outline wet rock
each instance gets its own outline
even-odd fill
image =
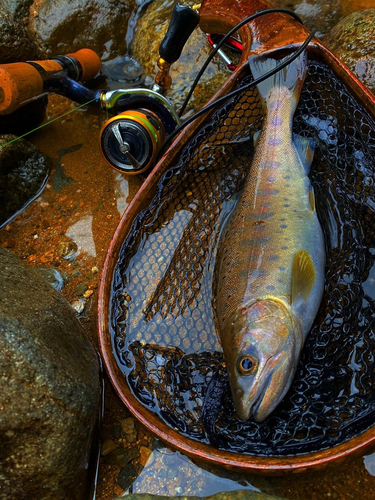
[[[81,315],[84,311],[85,310],[86,302],[82,299],[80,299],[73,302],[72,301],[71,307],[73,308],[77,315]]]
[[[117,449],[108,455],[107,456],[105,462],[110,465],[121,465],[125,466],[132,460],[140,456],[139,450],[135,447],[131,448],[127,448]]]
[[[122,431],[126,438],[126,439],[129,443],[133,443],[137,441],[137,432],[135,426],[135,422],[134,418],[130,417],[126,418],[127,419],[122,420],[121,425]]]
[[[22,61],[39,59],[40,53],[38,49],[27,34],[24,24],[20,18],[13,15],[6,7],[8,4],[11,9],[12,2],[0,2],[0,31],[2,37],[0,47],[0,60],[1,64]]]
[[[35,272],[26,266],[8,251],[0,248],[0,371],[2,379],[0,386],[0,398],[2,409],[0,416],[0,446],[2,483],[1,498],[38,499],[83,500],[88,479],[87,470],[99,412],[100,394],[99,368],[97,354],[87,339],[81,326],[65,299]]]
[[[0,4],[3,7],[11,13],[16,15],[18,17],[17,18],[21,19],[28,16],[29,7],[33,2],[33,0],[1,0]]]
[[[143,16],[139,19],[132,46],[133,55],[140,62],[148,76],[154,78],[158,71],[156,63],[159,55],[159,47],[168,27],[174,3],[172,0],[154,0],[148,7]],[[207,36],[197,27],[186,44],[179,60],[171,66],[172,86],[166,94],[178,109],[182,104],[200,68],[212,50],[207,40]],[[226,80],[231,74],[218,56],[211,62],[198,85],[186,111],[190,109],[198,110],[211,98],[214,93]],[[191,0],[190,5],[194,4]]]
[[[129,488],[136,478],[137,476],[137,472],[134,466],[135,465],[133,465],[129,463],[120,470],[118,477],[118,484],[125,490]]]
[[[75,294],[79,296],[83,296],[88,289],[88,288],[87,284],[83,283],[81,283],[76,287]]]
[[[326,34],[341,18],[343,15],[341,0],[331,0],[328,2],[325,0],[273,0],[271,4],[275,7],[286,8],[292,10],[301,17],[304,24],[309,30],[317,29],[317,36],[320,37]]]
[[[350,15],[341,20],[328,34],[323,41],[332,52],[350,69],[369,90],[375,93],[375,9],[369,9],[361,12],[357,12]]]
[[[60,242],[58,246],[58,252],[59,256],[65,260],[71,261],[75,258],[78,252],[78,247],[76,243],[72,241],[67,241],[63,242]]]
[[[52,268],[47,268],[39,267],[34,269],[34,270],[53,286],[56,290],[61,291],[64,286],[70,281],[70,277],[68,273]]]
[[[212,495],[208,497],[186,496],[180,496],[170,497],[171,499],[174,498],[182,500],[201,500],[205,498],[212,500],[282,500],[281,497],[277,497],[258,492],[246,490],[235,491],[223,492]],[[165,498],[165,497],[157,495],[147,494],[130,494],[126,496],[127,500],[161,500]],[[120,498],[116,498],[118,499],[113,500],[120,500]]]
[[[141,446],[140,449],[140,464],[144,467],[149,461],[151,454],[152,456],[152,451],[151,449],[144,446]]]
[[[88,0],[84,2],[80,0],[35,0],[30,9],[30,15],[28,27],[28,32],[42,52],[44,57],[60,54],[70,53],[86,47],[96,51],[104,59],[124,54],[126,50],[126,44],[125,37],[129,18],[135,4],[135,0]]]
[[[104,440],[101,446],[101,455],[104,456],[108,455],[109,454],[117,448],[118,446],[114,441],[110,439],[105,439],[107,440]]]
[[[10,219],[29,204],[34,198],[38,196],[43,189],[47,181],[50,163],[35,146],[23,139],[19,140],[0,149],[0,229]],[[0,146],[4,145],[17,137],[8,134],[0,136]]]

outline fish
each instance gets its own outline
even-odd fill
[[[236,413],[244,421],[252,417],[260,423],[270,415],[283,399],[291,385],[305,340],[318,311],[324,290],[326,253],[324,236],[317,214],[313,187],[308,176],[314,153],[314,139],[296,135],[292,133],[293,116],[297,106],[306,73],[307,57],[305,51],[291,64],[257,85],[265,118],[260,131],[254,135],[254,155],[240,195],[234,209],[223,225],[220,237],[215,266],[215,287],[214,306],[216,310],[216,323],[223,351]],[[282,62],[274,58],[258,56],[249,61],[253,77],[258,78]]]

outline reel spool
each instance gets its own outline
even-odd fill
[[[137,110],[131,110],[125,111],[107,121],[102,129],[100,137],[100,144],[102,153],[107,162],[114,168],[122,173],[137,174],[144,172],[153,165],[158,151],[166,136],[165,128],[162,120],[157,114],[147,109],[142,108]]]
[[[111,166],[122,173],[133,174],[139,174],[153,166],[157,155],[166,137],[173,132],[180,123],[178,116],[171,103],[163,96],[157,92],[147,89],[128,89],[102,92],[100,99],[102,108],[119,114],[108,120],[104,125],[100,134],[100,147],[104,158]]]

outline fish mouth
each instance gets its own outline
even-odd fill
[[[293,360],[293,355],[284,351],[269,359],[264,368],[265,370],[270,361],[270,372],[266,377],[258,396],[255,402],[252,406],[252,412],[254,420],[259,423],[265,420],[279,404],[289,389],[295,373],[296,365],[290,365]]]
[[[241,420],[246,421],[252,416],[256,422],[261,423],[272,412],[279,403],[288,389],[294,374],[294,370],[290,371],[286,384],[282,383],[278,385],[278,389],[272,394],[267,390],[271,385],[274,377],[281,369],[285,374],[287,371],[285,365],[290,358],[285,351],[276,354],[267,360],[259,377],[254,389],[246,400],[238,401],[236,405],[236,412]]]

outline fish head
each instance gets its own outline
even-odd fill
[[[281,301],[267,300],[259,300],[249,306],[242,307],[234,316],[232,323],[232,344],[230,350],[230,355],[226,357],[228,374],[233,398],[237,414],[243,420],[248,420],[252,414],[256,422],[262,422],[277,406],[283,398],[290,386],[295,372],[303,342],[301,330],[291,313]]]

